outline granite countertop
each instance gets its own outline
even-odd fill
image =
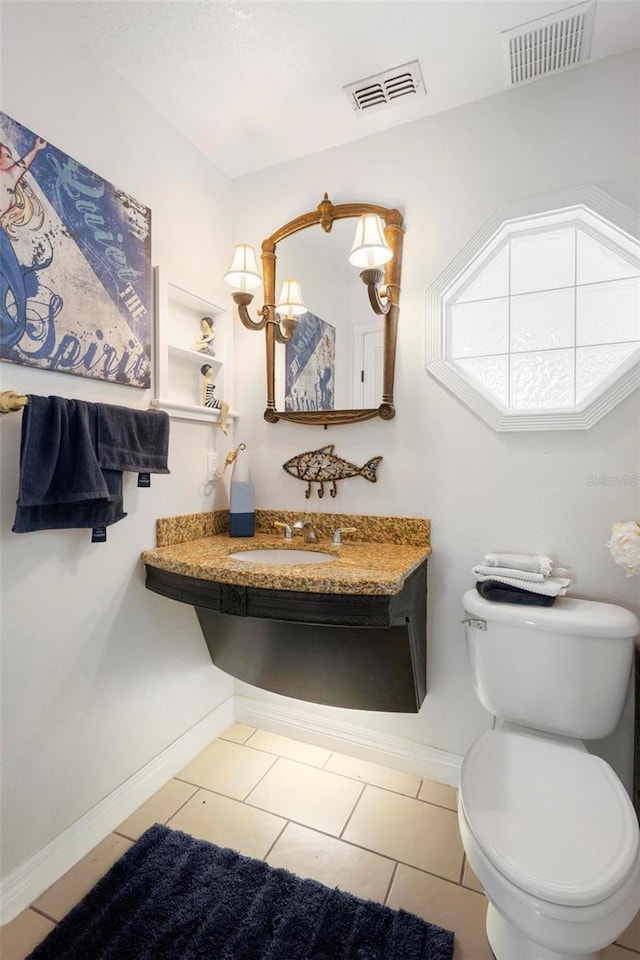
[[[229,515],[220,510],[215,514],[199,514],[158,521],[158,547],[143,552],[141,559],[145,564],[170,572],[199,579],[252,587],[315,593],[393,595],[400,591],[406,579],[430,554],[430,521],[411,518],[383,518],[342,515],[307,515],[321,532],[319,544],[304,544],[300,535],[289,541],[272,532],[275,519],[292,524],[292,515],[281,511],[257,511],[256,536],[252,538],[232,538],[223,530]],[[306,550],[335,554],[335,560],[305,565],[268,565],[228,559],[228,553],[263,548]],[[357,526],[357,533],[345,535],[342,545],[334,546],[325,529],[338,527]],[[404,539],[412,542],[397,542]]]

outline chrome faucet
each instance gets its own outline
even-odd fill
[[[292,530],[302,530],[303,539],[304,543],[315,544],[319,542],[319,533],[311,521],[306,519],[298,519],[293,525]]]

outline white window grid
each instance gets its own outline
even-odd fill
[[[460,360],[464,362],[472,360],[489,362],[502,358],[506,365],[505,387],[506,393],[504,404],[509,409],[522,409],[522,405],[514,404],[513,369],[513,359],[531,354],[541,354],[558,355],[558,351],[570,350],[572,354],[572,371],[570,395],[565,406],[574,407],[586,397],[578,395],[579,386],[578,351],[595,346],[606,346],[637,348],[640,344],[638,336],[629,340],[609,339],[604,331],[607,326],[604,317],[602,339],[590,342],[579,342],[579,291],[586,288],[607,289],[614,291],[634,280],[637,286],[640,273],[638,266],[628,259],[628,276],[607,280],[579,281],[579,253],[578,232],[582,231],[604,246],[603,237],[585,226],[582,222],[574,221],[570,224],[563,222],[554,227],[548,226],[511,232],[495,249],[490,259],[486,260],[468,279],[455,297],[446,304],[446,321],[445,338],[447,359],[460,367]],[[536,286],[533,290],[512,290],[511,250],[514,239],[536,235],[545,236],[561,231],[566,232],[569,225],[572,231],[573,261],[573,283],[549,286]],[[556,293],[567,290],[572,293],[572,341],[560,345],[540,346],[530,349],[515,347],[512,320],[514,303],[520,298]],[[462,303],[468,305],[499,302],[506,302],[507,321],[506,338],[507,351],[497,353],[482,352],[455,356],[453,331],[454,323],[453,308]],[[507,289],[503,296],[480,297],[476,299],[461,299],[464,293],[505,249],[507,258]],[[609,249],[621,259],[626,259],[618,248],[607,242]]]
[[[640,310],[640,243],[636,237],[638,216],[596,188],[580,188],[551,197],[526,199],[511,206],[518,216],[496,213],[435,282],[427,293],[427,369],[498,430],[588,428],[640,383],[640,333],[636,316],[634,330],[610,333],[609,317],[603,316],[601,333],[588,335],[580,308],[580,299],[589,288],[604,295],[626,292],[630,304]],[[570,233],[572,248],[572,275],[561,282],[537,282],[529,289],[513,289],[512,244],[521,238],[558,235],[559,231]],[[514,344],[514,306],[532,305],[536,298],[563,296],[565,292],[571,303],[571,334],[558,342],[530,347]],[[455,307],[496,303],[506,304],[506,339],[498,349],[461,350],[455,346]],[[569,383],[564,395],[557,378],[549,400],[527,403],[514,394],[514,370],[528,358],[547,360],[564,360]],[[589,239],[614,256],[616,265],[606,278],[598,274],[591,279],[582,275],[579,251]],[[465,292],[495,265],[506,251],[506,288],[465,299]],[[492,365],[497,370],[502,362],[503,387],[490,382]]]

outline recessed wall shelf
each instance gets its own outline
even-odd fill
[[[151,400],[151,406],[156,409],[161,409],[168,413],[170,417],[177,419],[208,422],[219,423],[220,419],[220,415],[219,411],[206,408],[200,405],[186,404],[181,404],[165,398],[156,398]],[[239,416],[237,412],[229,410],[228,419],[233,420]]]
[[[220,410],[204,407],[200,402],[203,381],[200,370],[206,363],[214,369],[215,398],[231,403],[230,373],[227,366],[227,344],[232,341],[227,331],[228,318],[224,308],[210,299],[191,292],[168,280],[161,267],[155,267],[156,305],[156,333],[155,396],[151,403],[154,408],[164,410],[174,419],[214,423],[220,423]],[[201,334],[201,322],[204,316],[212,318],[215,330],[215,356],[196,350],[194,345]],[[239,415],[231,410],[228,417],[233,420]]]
[[[189,362],[201,365],[207,363],[214,367],[216,374],[222,369],[224,362],[217,357],[210,356],[201,352],[168,343],[168,351],[171,356]]]

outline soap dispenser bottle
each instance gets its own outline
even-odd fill
[[[240,449],[234,461],[230,485],[230,524],[229,531],[231,537],[253,537],[255,533],[255,504],[254,485],[251,478],[249,459],[245,449]]]

